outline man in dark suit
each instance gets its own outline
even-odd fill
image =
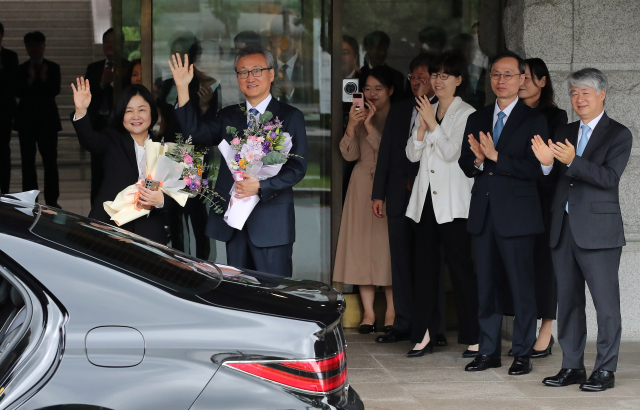
[[[555,376],[545,378],[543,383],[553,387],[580,383],[580,389],[587,391],[602,391],[614,386],[621,335],[621,322],[618,272],[622,248],[625,243],[619,200],[619,182],[630,156],[632,145],[632,135],[629,129],[608,117],[603,108],[608,84],[606,76],[595,68],[586,68],[572,74],[568,80],[569,89],[572,105],[580,120],[559,128],[553,142],[549,139],[548,146],[539,137],[533,142],[534,150],[542,165],[546,178],[557,182],[550,234],[550,243],[558,288],[558,339],[563,351],[562,370]],[[598,328],[597,355],[593,372],[587,381],[584,365],[584,351],[587,334],[585,310],[585,281],[588,286],[596,309]]]
[[[246,98],[246,106],[236,104],[222,109],[214,119],[197,117],[196,111],[189,100],[189,84],[193,76],[193,66],[189,66],[188,59],[183,66],[180,56],[174,56],[171,68],[178,92],[178,107],[174,112],[185,135],[191,135],[195,144],[217,145],[224,139],[230,142],[232,137],[226,130],[229,126],[236,128],[240,134],[247,128],[248,115],[253,117],[268,111],[283,122],[284,130],[292,136],[291,156],[277,175],[262,181],[243,180],[236,183],[237,199],[258,195],[260,200],[248,218],[242,230],[231,228],[224,220],[222,214],[210,213],[206,232],[208,236],[226,243],[228,264],[287,277],[292,277],[292,253],[295,236],[295,214],[293,200],[293,186],[303,179],[306,172],[307,139],[303,114],[298,109],[278,101],[271,96],[270,89],[275,76],[275,60],[271,52],[261,47],[249,46],[237,53],[235,63],[239,88]],[[222,158],[215,189],[225,200],[223,207],[227,206],[234,181],[227,164]],[[249,174],[242,174],[247,179]]]
[[[502,314],[498,278],[503,265],[513,294],[515,317],[513,336],[513,363],[509,370],[510,375],[528,374],[532,368],[530,354],[536,338],[536,308],[533,254],[535,235],[544,232],[541,208],[536,183],[542,176],[542,170],[531,148],[531,140],[536,134],[546,139],[548,132],[545,117],[517,98],[518,91],[524,80],[525,62],[516,53],[506,52],[495,56],[490,67],[492,88],[497,97],[496,103],[471,114],[468,119],[464,135],[469,136],[463,143],[459,164],[464,173],[474,180],[467,228],[474,238],[478,280],[480,338],[479,355],[464,368],[468,371],[479,371],[501,366],[501,340]]]
[[[380,145],[372,194],[374,214],[378,217],[387,217],[391,255],[393,294],[395,314],[393,329],[375,340],[379,343],[389,343],[409,339],[411,327],[414,264],[413,260],[415,241],[411,221],[405,214],[411,193],[411,189],[419,168],[419,163],[413,163],[408,160],[405,150],[417,113],[415,98],[411,98],[392,105],[388,114]],[[420,54],[410,64],[412,90],[415,97],[426,95],[435,103],[437,99],[429,81],[428,65],[431,60],[430,55]],[[383,206],[386,201],[386,215],[383,214]]]
[[[14,90],[16,70],[19,64],[17,53],[2,47],[2,42],[4,35],[4,27],[0,22],[0,90],[3,90],[0,94],[0,194],[9,194],[11,170],[11,159],[10,142],[14,115],[16,107],[16,102]]]
[[[281,102],[294,105],[310,103],[312,88],[312,72],[313,62],[303,59],[298,50],[304,31],[301,18],[286,10],[272,18],[269,31],[269,39],[271,50],[276,58],[275,77],[271,90],[272,96]]]
[[[91,103],[88,110],[88,115],[94,130],[100,132],[107,126],[108,120],[114,105],[113,98],[114,60],[114,33],[113,28],[109,28],[103,35],[103,51],[105,55],[105,59],[89,64],[86,69],[85,78],[89,80],[91,89],[93,95]],[[91,154],[91,202],[92,204],[100,188],[103,178],[103,162],[101,156],[95,154]],[[121,67],[124,73],[129,69],[129,61],[125,59],[121,59]]]
[[[24,41],[30,59],[24,63],[18,66],[16,77],[16,94],[20,101],[18,105],[14,125],[14,129],[18,132],[20,144],[22,167],[22,191],[38,190],[38,185],[35,160],[36,156],[36,146],[40,153],[44,167],[44,197],[47,205],[58,207],[57,200],[59,196],[59,181],[57,165],[57,154],[58,132],[62,130],[58,109],[54,98],[60,93],[61,81],[60,65],[44,58],[46,38],[43,33],[36,31],[25,34]]]

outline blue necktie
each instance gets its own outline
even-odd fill
[[[582,132],[578,146],[576,150],[576,155],[581,157],[588,142],[588,133],[590,129],[591,128],[587,125],[582,125]],[[565,204],[565,209],[568,214],[568,201],[566,205]]]
[[[497,146],[498,141],[500,137],[502,131],[504,127],[504,119],[507,115],[502,111],[501,110],[498,114],[498,119],[494,127],[493,132],[493,136],[494,146]]]
[[[256,120],[258,117],[258,111],[256,108],[252,108],[249,110],[249,114],[247,123],[248,125],[252,122],[256,121]]]

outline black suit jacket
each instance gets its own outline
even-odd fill
[[[110,127],[105,128],[102,132],[96,132],[92,128],[88,114],[77,121],[73,121],[75,112],[70,116],[81,146],[92,154],[98,154],[104,157],[103,167],[104,177],[97,195],[92,205],[89,217],[108,224],[115,225],[105,210],[103,205],[104,201],[113,201],[120,192],[127,187],[138,182],[139,172],[136,160],[134,141],[129,133],[121,133]],[[164,219],[163,210],[169,210],[178,205],[173,199],[165,194],[165,200],[163,209],[153,208],[148,217],[141,217],[119,227],[156,242],[167,244],[167,236],[164,230]],[[159,142],[157,138],[153,137],[154,142]]]
[[[292,135],[292,147],[290,152],[301,157],[291,156],[276,176],[260,182],[261,199],[246,222],[245,226],[252,244],[259,247],[270,247],[290,244],[295,241],[295,216],[293,198],[293,186],[303,179],[306,172],[307,162],[307,142],[304,118],[301,111],[289,105],[280,102],[273,97],[266,110],[283,121],[285,131]],[[234,105],[223,108],[214,119],[199,118],[190,101],[182,107],[176,109],[175,113],[185,136],[192,136],[194,143],[208,146],[217,145],[223,140],[231,142],[231,136],[225,131],[228,126],[236,127],[240,135],[247,126],[247,118],[240,105]],[[207,235],[217,240],[226,242],[231,238],[234,229],[224,222],[223,215],[210,212],[206,231]],[[220,205],[226,210],[230,196],[230,191],[234,182],[230,170],[222,157],[215,189],[226,201]]]
[[[625,245],[623,225],[619,202],[619,182],[630,156],[632,144],[632,135],[629,129],[608,117],[605,113],[593,131],[581,157],[576,156],[569,167],[555,159],[551,174],[544,178],[557,181],[556,193],[552,207],[552,217],[550,237],[550,247],[557,247],[565,211],[565,203],[569,203],[568,217],[574,240],[579,247],[585,249],[602,249],[620,247]],[[559,128],[554,140],[559,141],[569,140],[576,148],[580,122],[578,121]]]
[[[100,130],[106,126],[107,124],[103,118],[99,115],[100,109],[103,103],[103,99],[107,97],[107,102],[110,113],[114,104],[113,97],[113,88],[110,84],[103,88],[100,84],[105,67],[106,59],[105,59],[88,64],[84,78],[89,79],[92,97],[91,103],[88,109],[88,113],[92,124],[96,130]],[[121,61],[121,67],[124,73],[129,67],[130,61],[123,59]]]
[[[15,112],[16,106],[17,106],[15,96],[15,81],[16,71],[19,65],[17,53],[3,47],[0,51],[0,62],[2,66],[0,70],[0,117],[4,121],[11,120]]]
[[[36,78],[31,85],[28,84],[30,60],[18,66],[16,78],[16,96],[21,99],[18,105],[14,125],[15,131],[30,133],[45,133],[49,134],[62,130],[60,118],[55,98],[60,93],[61,81],[60,66],[52,61],[44,59],[40,69],[47,65],[47,76],[44,82],[36,72]]]
[[[406,212],[407,198],[411,192],[407,188],[407,180],[412,186],[419,169],[419,162],[415,163],[410,162],[406,155],[406,145],[413,125],[411,119],[413,110],[416,105],[415,99],[408,99],[392,105],[389,111],[381,139],[372,193],[372,200],[386,200],[386,211],[389,216],[401,216]]]
[[[545,117],[534,109],[529,107],[520,99],[508,118],[497,145],[498,159],[496,163],[485,158],[483,170],[479,170],[474,166],[475,158],[467,138],[463,142],[459,165],[468,178],[476,178],[473,186],[467,228],[471,234],[479,234],[483,229],[487,208],[491,214],[495,228],[500,236],[511,237],[542,233],[544,229],[538,190],[535,182],[543,176],[541,166],[533,153],[531,140],[537,133],[545,142],[548,138],[548,129]],[[479,141],[479,131],[493,134],[493,112],[496,105],[492,104],[472,114],[468,118],[464,136],[471,134]]]
[[[287,96],[280,96],[279,101],[288,104],[307,104],[311,102],[311,96],[313,87],[312,78],[308,78],[305,74],[305,67],[313,67],[313,62],[305,60],[299,55],[294,65],[290,79],[291,85],[294,87],[294,91],[290,98]],[[275,73],[276,79],[274,82],[278,81],[278,77],[280,73],[276,69]]]

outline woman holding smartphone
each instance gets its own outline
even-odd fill
[[[463,56],[452,53],[443,53],[429,65],[430,83],[439,101],[432,106],[427,97],[418,97],[418,114],[411,136],[407,142],[406,153],[409,161],[420,162],[419,172],[414,182],[406,216],[412,219],[416,233],[417,251],[414,278],[413,316],[411,342],[416,344],[406,356],[417,357],[432,349],[431,339],[440,327],[437,309],[441,270],[440,263],[442,246],[454,288],[459,328],[458,343],[469,346],[462,357],[477,356],[479,337],[477,280],[471,254],[471,236],[466,230],[473,180],[466,177],[458,165],[467,117],[476,110],[461,99],[468,81],[467,67]]]
[[[144,144],[148,138],[158,142],[149,131],[157,121],[158,115],[155,102],[150,92],[142,85],[131,85],[124,90],[118,100],[109,120],[109,126],[101,132],[93,132],[87,111],[91,98],[89,81],[81,77],[77,82],[77,86],[71,84],[74,95],[75,112],[70,116],[81,146],[92,153],[104,156],[103,168],[104,178],[95,200],[92,204],[89,217],[104,223],[113,224],[103,205],[104,201],[112,201],[123,189],[146,178]],[[153,191],[137,184],[140,191],[140,202],[144,208],[151,211],[148,217],[140,217],[119,227],[159,243],[167,244],[167,236],[164,230],[164,216],[159,210],[170,205],[173,200],[160,190]]]
[[[375,331],[375,317],[373,306],[376,285],[384,287],[387,304],[387,310],[385,316],[385,329],[393,324],[395,316],[392,293],[390,251],[386,218],[377,218],[371,210],[372,206],[371,194],[377,159],[382,133],[391,103],[390,98],[394,91],[393,84],[393,73],[384,65],[371,70],[365,81],[364,94],[366,101],[355,99],[349,113],[349,119],[345,134],[340,143],[340,149],[345,161],[357,161],[352,173],[345,199],[336,255],[334,274],[334,281],[358,285],[364,309],[364,316],[358,331],[364,335]]]

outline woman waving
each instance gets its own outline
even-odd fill
[[[104,156],[103,168],[104,178],[96,198],[92,204],[89,217],[105,223],[113,224],[103,205],[104,201],[113,201],[120,191],[146,177],[145,167],[146,161],[144,144],[148,138],[154,139],[149,131],[156,123],[158,116],[155,102],[151,94],[144,86],[135,84],[128,87],[123,91],[109,120],[109,126],[101,132],[93,132],[87,112],[91,99],[89,81],[81,77],[77,82],[77,86],[71,84],[74,94],[75,112],[70,116],[81,146],[90,152]],[[170,205],[173,200],[159,190],[155,191],[139,186],[140,194],[140,203],[147,209],[151,210],[149,216],[138,218],[121,226],[124,229],[146,238],[163,244],[167,244],[167,236],[164,230],[164,216],[159,210]]]

